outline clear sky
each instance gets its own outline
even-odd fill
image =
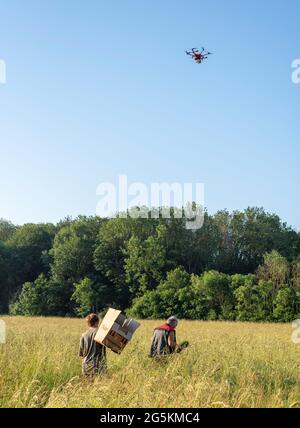
[[[116,181],[119,174],[127,174],[129,181],[203,182],[205,186],[205,204],[211,214],[220,209],[243,209],[249,206],[263,206],[268,211],[278,213],[284,221],[300,230],[299,166],[300,104],[300,86],[291,82],[291,62],[300,56],[299,20],[300,4],[299,0],[239,0],[181,1],[177,0],[59,1],[10,1],[1,1],[0,20],[0,58],[6,61],[7,84],[0,84],[0,216],[17,223],[55,221],[68,215],[95,214],[97,201],[96,188],[103,181]],[[198,65],[185,55],[184,49],[203,46],[214,53],[205,63]]]

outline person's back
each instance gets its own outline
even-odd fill
[[[157,358],[173,353],[176,349],[177,344],[176,343],[176,331],[175,329],[178,323],[177,317],[170,317],[167,322],[167,323],[155,329],[154,332],[151,343],[150,354],[151,358]]]
[[[82,370],[84,375],[91,375],[98,374],[106,370],[107,366],[106,355],[106,348],[102,345],[94,341],[94,339],[98,329],[99,321],[98,316],[94,314],[90,314],[87,318],[89,328],[81,337],[80,341],[80,345],[79,356],[83,358],[82,366]]]

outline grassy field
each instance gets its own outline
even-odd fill
[[[291,342],[291,325],[187,321],[182,321],[178,328],[178,341],[188,340],[191,346],[182,353],[171,357],[166,365],[159,365],[147,357],[153,328],[160,323],[156,321],[143,321],[140,328],[121,356],[108,352],[109,372],[91,382],[81,377],[81,362],[77,356],[79,337],[86,327],[85,321],[76,319],[1,317],[6,321],[8,332],[6,345],[0,345],[0,407],[267,407],[300,407],[300,346]]]

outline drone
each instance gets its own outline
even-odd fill
[[[203,60],[208,58],[208,56],[212,54],[212,53],[205,50],[206,49],[202,47],[201,53],[198,49],[192,47],[191,51],[185,51],[187,55],[191,56],[197,64],[201,64]]]

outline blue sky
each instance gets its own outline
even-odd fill
[[[7,63],[7,85],[0,85],[0,216],[17,223],[55,221],[68,215],[95,214],[97,201],[96,188],[103,181],[115,182],[120,174],[127,174],[130,182],[141,181],[147,184],[156,181],[203,182],[205,186],[205,204],[211,214],[222,208],[243,209],[249,206],[263,206],[268,211],[278,213],[284,221],[300,229],[299,170],[299,116],[300,86],[291,82],[291,62],[300,56],[299,27],[300,4],[298,0],[232,1],[142,1],[138,0],[98,1],[13,1],[1,3],[0,26],[0,57]],[[197,65],[183,53],[185,49],[203,45],[214,53],[205,64]]]

